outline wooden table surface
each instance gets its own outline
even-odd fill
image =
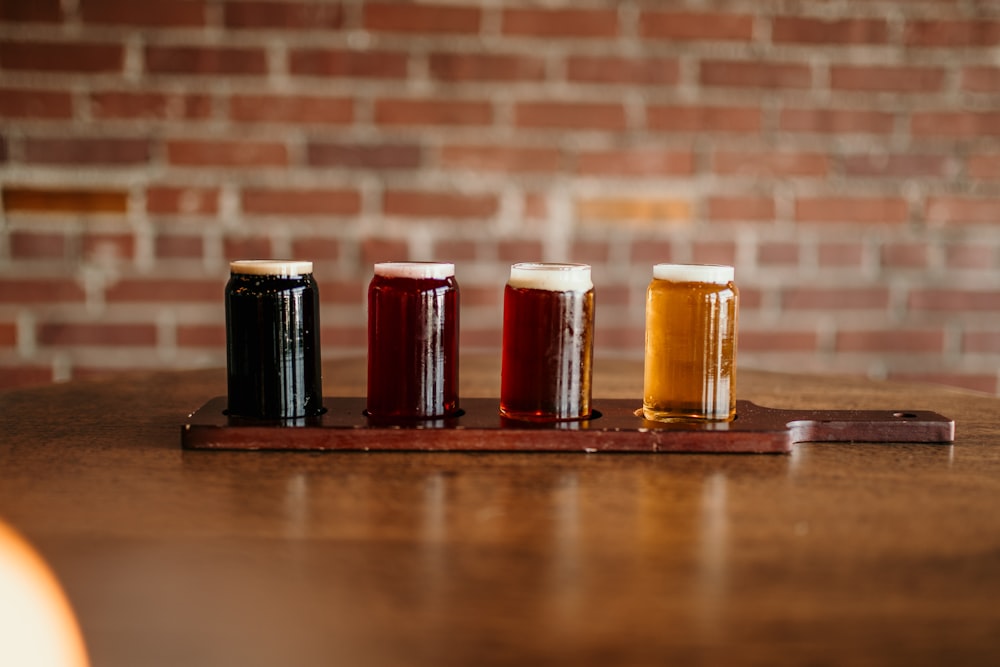
[[[223,370],[132,375],[106,380],[0,393],[0,518],[25,534],[51,565],[71,598],[95,666],[342,665],[475,665],[998,664],[1000,648],[1000,400],[959,390],[741,370],[738,395],[766,406],[789,408],[929,409],[956,419],[955,445],[802,444],[790,455],[692,455],[216,452],[180,450],[180,424],[209,398],[226,392]],[[594,397],[640,397],[641,365],[635,361],[597,360]],[[326,395],[360,395],[364,388],[364,361],[352,360],[325,364]],[[471,359],[463,364],[463,396],[497,396],[496,359]]]

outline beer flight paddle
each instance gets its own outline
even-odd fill
[[[734,378],[738,295],[731,266],[657,264],[647,293],[644,395],[641,401],[591,398],[595,298],[590,265],[557,263],[515,263],[505,288],[500,399],[458,399],[458,287],[452,262],[389,262],[376,264],[368,295],[368,392],[366,397],[321,397],[318,290],[310,261],[244,260],[232,262],[226,297],[228,395],[210,400],[182,427],[182,446],[193,449],[344,451],[688,452],[788,453],[797,441],[952,443],[955,424],[933,412],[887,411],[799,411],[767,408],[735,399]]]

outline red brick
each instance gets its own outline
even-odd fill
[[[150,92],[102,91],[92,93],[90,97],[92,115],[99,119],[143,119],[154,120],[177,119],[205,119],[211,117],[213,100],[210,95],[194,94],[184,94],[172,95]]]
[[[353,189],[314,189],[244,188],[241,199],[243,213],[254,215],[351,215],[360,212],[361,202],[360,192]]]
[[[986,224],[995,225],[1000,222],[1000,198],[951,196],[934,196],[927,199],[926,219],[930,223],[948,224],[955,223]]]
[[[993,180],[1000,180],[1000,154],[980,154],[978,155],[972,155],[968,157],[967,167],[969,175],[973,178]]]
[[[862,352],[901,353],[942,352],[944,344],[944,333],[940,330],[905,330],[898,329],[887,331],[874,330],[852,331],[838,331],[835,336],[834,347],[839,352]]]
[[[487,171],[516,172],[553,172],[559,169],[562,157],[561,151],[557,148],[475,145],[445,145],[440,152],[440,162],[443,167],[469,169]]]
[[[0,303],[13,304],[31,304],[82,303],[85,298],[85,293],[81,285],[71,278],[60,279],[35,276],[30,278],[0,278]]]
[[[225,140],[167,140],[166,145],[168,163],[175,165],[202,166],[241,167],[282,166],[288,165],[288,153],[285,145],[277,142]]]
[[[255,1],[225,2],[223,20],[226,27],[236,29],[269,29],[335,30],[342,27],[344,22],[344,10],[340,3],[310,2]]]
[[[77,138],[55,139],[29,138],[24,141],[24,161],[28,163],[60,165],[104,165],[108,166],[141,165],[149,162],[151,154],[149,141],[145,139],[99,138]]]
[[[997,250],[993,247],[976,244],[950,244],[945,247],[945,266],[950,269],[974,269],[979,270],[996,268],[997,262]]]
[[[9,251],[12,259],[43,259],[64,260],[68,259],[69,241],[66,234],[55,232],[35,232],[24,230],[14,230],[9,233]]]
[[[176,331],[176,344],[182,348],[217,348],[222,349],[226,344],[226,331],[224,325],[196,324],[178,324]]]
[[[924,269],[928,267],[929,251],[927,243],[907,243],[898,242],[885,244],[881,250],[881,264],[886,267],[893,268]]]
[[[758,245],[757,252],[757,259],[758,263],[764,266],[784,265],[785,266],[794,266],[799,263],[800,247],[797,243],[791,242],[762,242]]]
[[[934,47],[955,47],[964,48],[1000,45],[1000,22],[985,19],[963,20],[936,20],[912,20],[905,25],[903,37],[904,44],[911,46]]]
[[[187,278],[175,275],[156,277],[123,279],[107,287],[104,295],[109,303],[199,303],[218,304],[222,298],[224,284],[215,279]]]
[[[383,98],[375,101],[374,116],[376,124],[394,126],[420,126],[433,125],[456,126],[476,126],[489,125],[493,119],[493,108],[489,102],[481,101],[422,99]]]
[[[429,62],[430,72],[433,78],[442,81],[456,82],[479,81],[543,81],[546,75],[546,64],[544,58],[519,54],[461,53],[434,52],[430,54]]]
[[[661,240],[642,239],[634,241],[630,244],[630,262],[632,265],[641,264],[648,264],[650,279],[652,278],[652,268],[653,264],[670,262],[674,260],[674,254],[672,242]]]
[[[353,121],[354,103],[350,98],[307,96],[302,95],[235,95],[230,98],[229,113],[231,119],[238,122],[250,122],[339,125],[349,124]]]
[[[126,192],[113,190],[51,189],[26,187],[7,186],[3,187],[3,209],[7,212],[34,213],[48,213],[52,212],[71,213],[123,213],[127,211],[128,197]]]
[[[31,365],[14,367],[0,366],[0,388],[9,389],[42,385],[51,383],[54,379],[52,369],[48,367],[42,367]]]
[[[434,242],[434,256],[439,258],[443,261],[459,262],[461,261],[472,262],[480,259],[480,255],[477,242],[470,240],[448,239],[439,239]],[[463,286],[463,301],[465,288]]]
[[[359,306],[364,302],[367,292],[367,285],[360,280],[342,280],[329,279],[321,281],[320,298],[322,303],[333,303]]]
[[[363,27],[368,30],[379,32],[412,33],[417,34],[474,34],[480,31],[481,11],[477,8],[439,4],[415,4],[404,2],[366,2],[363,11]]]
[[[262,236],[244,235],[234,235],[226,237],[223,241],[223,253],[226,261],[251,258],[271,258],[273,250],[270,239]]]
[[[185,27],[200,27],[206,25],[206,3],[202,0],[145,0],[139,3],[128,0],[79,0],[79,13],[84,23],[126,26],[139,26],[159,29]]]
[[[818,266],[823,267],[832,267],[841,268],[862,266],[864,256],[864,247],[862,243],[848,242],[828,242],[819,245],[817,251]]]
[[[321,337],[324,346],[364,348],[367,343],[367,328],[363,325],[357,326],[337,326],[323,327]]]
[[[497,259],[502,262],[508,263],[529,262],[542,261],[544,249],[540,241],[524,239],[516,240],[504,240],[497,243]]]
[[[155,324],[131,323],[98,323],[46,322],[38,325],[36,329],[36,339],[42,346],[154,346],[157,341],[157,332]]]
[[[603,130],[620,131],[625,129],[626,120],[624,107],[619,103],[550,102],[522,102],[515,105],[515,125],[524,128],[545,128],[575,130]]]
[[[987,136],[993,137],[1000,136],[1000,112],[990,111],[983,112],[963,111],[942,111],[938,112],[916,112],[912,115],[911,124],[911,132],[915,137],[935,136],[965,138],[972,139]]]
[[[782,307],[789,310],[885,310],[889,304],[889,291],[887,287],[789,287],[782,292]]]
[[[197,259],[202,257],[204,253],[204,242],[200,236],[184,235],[168,235],[158,234],[154,241],[154,255],[160,259]]]
[[[341,49],[302,48],[290,50],[288,57],[289,70],[292,75],[340,78],[405,79],[408,72],[408,62],[406,53],[374,50],[368,51],[356,51]]]
[[[608,241],[593,241],[577,240],[572,243],[570,250],[570,261],[574,262],[590,264],[603,264],[607,263],[610,257],[610,250]],[[606,289],[602,291],[602,302],[608,303],[611,301],[606,301]]]
[[[935,372],[918,373],[893,371],[888,374],[888,379],[896,381],[911,383],[920,382],[958,387],[996,395],[998,382],[996,374],[957,373]]]
[[[960,312],[965,311],[974,312],[995,312],[1000,311],[1000,291],[994,290],[968,290],[948,288],[931,288],[927,289],[915,289],[910,292],[908,300],[908,307],[914,310],[922,310]]]
[[[310,166],[359,168],[364,169],[414,169],[422,165],[422,148],[415,144],[346,144],[314,141],[307,144],[307,162]]]
[[[567,77],[570,81],[591,83],[641,85],[675,85],[679,79],[679,64],[676,58],[633,58],[613,56],[571,56],[567,62]]]
[[[809,65],[797,63],[782,63],[736,60],[703,60],[700,69],[700,82],[707,86],[723,86],[765,88],[809,88],[812,84],[812,75]]]
[[[361,244],[362,265],[369,266],[379,262],[394,261],[406,261],[409,257],[407,242],[400,240],[374,237],[364,239]]]
[[[219,189],[214,187],[184,186],[149,186],[146,191],[146,209],[148,213],[157,214],[213,215],[218,212]]]
[[[0,322],[0,347],[9,348],[16,346],[18,337],[16,324],[9,322]]]
[[[880,111],[833,109],[786,109],[781,112],[779,123],[780,129],[787,131],[835,134],[887,134],[893,131],[894,117],[892,113]]]
[[[841,90],[885,92],[936,92],[942,90],[945,79],[945,69],[940,67],[902,66],[839,66],[835,65],[830,68],[830,85],[833,90]]]
[[[647,108],[647,126],[652,130],[678,132],[684,133],[695,132],[754,133],[760,132],[762,121],[761,109],[752,107],[724,107],[652,105]]]
[[[134,259],[135,255],[136,239],[131,233],[103,233],[88,230],[83,234],[81,248],[83,257],[87,259],[99,258],[103,260],[114,259]]]
[[[5,40],[0,43],[0,62],[5,70],[94,73],[107,72],[121,72],[124,61],[124,50],[121,44],[78,42],[45,42],[37,41],[25,42]]]
[[[819,346],[818,334],[811,331],[749,331],[745,329],[739,331],[737,342],[739,352],[808,352],[817,350]]]
[[[452,192],[400,190],[389,189],[385,192],[383,198],[383,210],[386,215],[408,217],[480,218],[491,217],[497,212],[499,204],[497,196],[492,194],[467,194]]]
[[[873,224],[906,222],[909,216],[909,211],[907,201],[900,197],[885,197],[823,196],[821,197],[800,197],[795,202],[795,220],[799,222],[840,222]]]
[[[59,23],[62,19],[61,0],[33,0],[29,2],[22,0],[0,0],[0,22],[7,23],[25,22],[30,23]]]
[[[637,148],[631,149],[596,150],[581,152],[576,158],[576,172],[582,174],[626,177],[631,176],[649,176],[692,175],[695,170],[694,154],[688,150],[673,150]]]
[[[585,221],[615,222],[620,221],[653,222],[673,221],[686,222],[691,220],[691,203],[682,198],[630,196],[591,196],[578,198],[575,205],[576,214],[579,219]]]
[[[1000,331],[996,330],[990,330],[988,331],[973,331],[965,332],[962,337],[962,351],[968,353],[1000,353]]]
[[[828,20],[814,18],[787,16],[777,16],[772,21],[772,42],[777,43],[829,44],[885,44],[888,40],[888,26],[885,19],[876,19],[851,18]]]
[[[261,48],[177,46],[152,46],[146,48],[145,61],[147,71],[154,74],[232,75],[236,76],[251,75],[263,75],[267,73],[267,59],[265,50]]]
[[[961,80],[961,85],[962,89],[970,92],[993,93],[1000,92],[1000,67],[990,66],[968,66],[962,69]]]
[[[65,91],[53,91],[22,89],[0,88],[0,118],[66,119],[72,117],[72,99],[69,93]]]
[[[703,40],[748,41],[753,38],[754,15],[712,12],[656,11],[644,11],[639,18],[640,36],[647,39],[663,39],[680,41]]]
[[[735,151],[721,150],[714,153],[712,160],[713,168],[716,173],[750,176],[825,176],[829,174],[829,159],[824,153],[776,151]]]
[[[0,136],[0,163],[6,162],[8,158],[8,143],[6,137]]]
[[[948,156],[910,153],[892,154],[883,154],[863,153],[865,154],[848,155],[843,158],[843,167],[845,175],[852,176],[877,176],[898,178],[931,177],[942,178],[946,176],[948,161]]]
[[[617,11],[613,9],[586,9],[564,8],[543,9],[539,8],[510,8],[502,12],[502,32],[506,35],[513,35],[539,37],[573,37],[590,38],[615,37],[618,32],[618,20]]]
[[[692,243],[691,250],[691,256],[694,263],[703,264],[710,264],[733,265],[736,263],[736,246],[735,242],[729,241],[697,241]]]
[[[502,307],[503,294],[504,286],[502,284],[493,286],[482,286],[470,285],[461,287],[461,300],[463,306],[492,307]]]
[[[717,221],[773,221],[775,217],[775,206],[773,197],[753,196],[713,196],[708,198],[707,205],[708,220]]]
[[[298,235],[292,239],[292,255],[313,261],[321,260],[325,262],[335,262],[342,258],[341,244],[337,239]],[[319,272],[321,267],[314,267]]]
[[[522,213],[525,219],[536,220],[545,220],[548,216],[548,199],[544,194],[530,192],[524,194]]]

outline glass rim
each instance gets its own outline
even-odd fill
[[[230,262],[230,272],[234,274],[245,275],[272,276],[288,276],[307,275],[313,273],[313,262],[302,260],[252,259],[236,260]]]
[[[432,279],[446,279],[455,275],[455,266],[453,262],[426,261],[391,261],[374,263],[374,275],[389,278]]]
[[[514,288],[523,289],[535,289],[551,291],[587,291],[593,288],[591,276],[591,266],[587,264],[573,263],[523,262],[511,265],[510,274],[508,285]]]
[[[734,281],[735,275],[735,267],[730,265],[708,264],[689,264],[661,263],[653,265],[653,279],[671,282],[692,282],[725,285]]]

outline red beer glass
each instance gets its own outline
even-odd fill
[[[590,266],[581,264],[521,263],[512,266],[504,297],[500,413],[507,418],[534,421],[556,421],[585,419],[591,415],[591,392],[594,318],[594,294]]]
[[[428,262],[388,262],[375,264],[368,292],[368,370],[367,411],[369,416],[379,418],[436,418],[454,415],[459,411],[458,390],[459,290],[452,263]]]

